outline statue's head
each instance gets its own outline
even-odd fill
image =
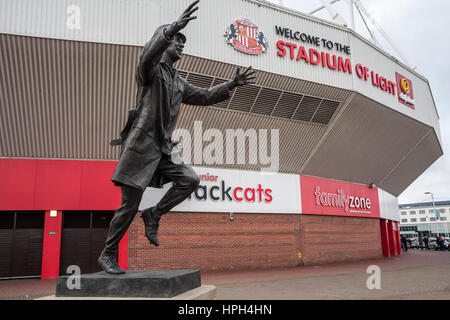
[[[184,48],[184,45],[186,41],[186,36],[180,32],[179,32],[174,36],[175,40],[171,44],[166,50],[164,54],[165,56],[174,62],[180,59]],[[159,33],[164,29],[169,27],[170,26],[168,23],[167,25],[163,25],[159,27],[158,28],[155,32],[155,35]]]

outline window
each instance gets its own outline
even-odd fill
[[[443,221],[447,221],[447,217],[441,217],[440,220]]]
[[[440,209],[440,211],[439,209],[440,213],[445,213],[447,211],[444,209]]]
[[[430,221],[436,221],[436,218],[434,217],[430,217]]]
[[[430,213],[435,213],[435,210],[434,209],[430,209],[429,212]]]
[[[417,222],[417,219],[415,218],[411,218],[411,222]]]
[[[405,211],[401,211],[401,215],[407,215],[407,212]]]
[[[417,226],[401,226],[400,229],[400,231],[410,231],[417,232],[418,228]]]
[[[407,223],[408,221],[408,219],[402,219],[401,222],[403,223]]]
[[[425,210],[419,210],[419,214],[425,214]]]
[[[416,211],[412,210],[414,211],[410,211],[410,215],[415,215],[416,213]]]
[[[426,222],[426,218],[420,218],[420,222]]]

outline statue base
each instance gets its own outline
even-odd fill
[[[106,298],[110,297],[131,298],[171,298],[177,296],[201,286],[200,270],[165,270],[161,271],[151,270],[145,270],[143,271],[128,271],[124,274],[117,275],[113,275],[103,272],[81,275],[77,287],[77,280],[73,276],[61,276],[57,278],[56,289],[56,298],[61,297],[99,297]]]

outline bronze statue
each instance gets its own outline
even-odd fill
[[[145,44],[140,56],[136,73],[137,90],[136,101],[136,108],[130,111],[127,124],[121,134],[121,138],[110,143],[114,145],[122,144],[121,157],[111,180],[121,188],[122,198],[121,206],[116,210],[110,225],[104,249],[98,260],[100,266],[106,273],[119,274],[126,272],[118,265],[115,257],[119,242],[128,229],[136,214],[144,191],[147,186],[161,188],[165,183],[172,182],[172,186],[157,205],[142,212],[145,228],[145,234],[152,245],[159,246],[157,232],[161,216],[187,198],[197,187],[199,183],[198,176],[191,167],[183,163],[177,164],[171,160],[171,153],[174,145],[171,140],[172,133],[175,127],[181,103],[192,105],[211,105],[228,98],[230,90],[238,86],[254,83],[254,71],[249,67],[242,73],[237,69],[233,80],[208,89],[194,86],[181,77],[173,65],[181,56],[187,38],[180,31],[192,20],[197,18],[193,13],[198,10],[198,0],[190,5],[172,25],[164,25],[157,28],[151,40]]]

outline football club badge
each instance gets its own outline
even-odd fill
[[[268,42],[263,33],[263,32],[258,31],[258,26],[253,23],[247,18],[241,18],[237,20],[227,28],[225,34],[226,38],[226,42],[231,45],[237,50],[249,54],[253,54],[258,55],[258,54],[267,52],[268,46]]]

